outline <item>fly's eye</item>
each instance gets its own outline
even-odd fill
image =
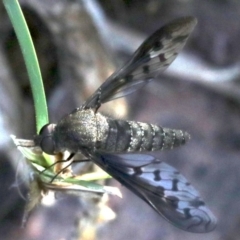
[[[47,136],[43,137],[40,143],[40,148],[41,146],[42,151],[50,155],[53,155],[55,151],[55,145],[53,140],[51,136]]]
[[[48,124],[44,126],[43,126],[39,134],[36,139],[38,145],[41,147],[42,151],[48,154],[53,155],[55,152],[55,143],[53,137],[53,135],[54,129],[56,125],[54,124]]]

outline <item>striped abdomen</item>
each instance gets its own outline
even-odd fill
[[[108,119],[108,123],[109,127],[108,135],[104,142],[102,142],[100,148],[109,152],[126,152],[149,151],[154,151],[158,150],[169,149],[185,144],[186,141],[189,140],[190,136],[188,133],[181,130],[170,129],[161,127],[156,125],[138,122],[130,121],[118,120]]]

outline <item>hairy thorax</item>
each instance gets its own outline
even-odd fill
[[[62,151],[63,150],[68,150],[74,152],[81,151],[82,148],[88,148],[95,149],[98,143],[105,142],[108,134],[108,125],[107,118],[99,113],[95,113],[91,108],[86,110],[80,110],[72,113],[67,116],[61,120],[57,125],[54,136],[55,140],[58,144],[57,148]]]

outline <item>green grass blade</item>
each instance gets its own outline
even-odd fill
[[[33,95],[36,115],[36,122],[37,132],[38,134],[42,126],[49,122],[48,118],[48,114],[46,101],[42,79],[40,70],[36,54],[27,25],[22,12],[19,4],[17,0],[2,0],[11,21],[19,42],[26,66],[29,77]]]

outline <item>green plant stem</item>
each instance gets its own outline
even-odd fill
[[[38,63],[36,54],[31,38],[30,34],[22,12],[19,4],[17,0],[2,0],[11,21],[17,37],[19,42],[26,66],[29,77],[33,95],[35,108],[36,118],[36,124],[37,132],[38,134],[43,125],[47,124],[49,122],[48,118],[48,114],[46,100],[41,75],[40,69]]]

